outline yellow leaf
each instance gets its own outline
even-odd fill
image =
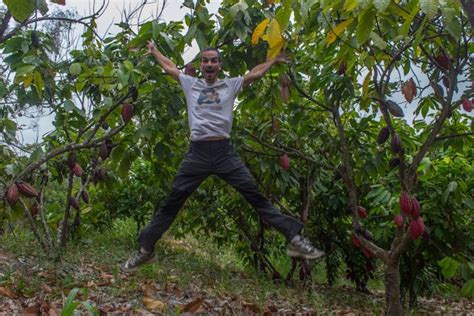
[[[25,79],[23,80],[23,84],[25,88],[29,87],[31,84],[33,80],[33,76],[30,72],[29,74],[25,75]]]
[[[281,31],[280,26],[277,20],[276,19],[272,19],[267,29],[267,43],[268,41],[270,47],[273,47],[281,44],[279,43],[283,40],[281,35]]]
[[[267,51],[267,59],[271,59],[277,57],[281,51],[285,43],[285,42],[281,37],[280,41],[273,46],[270,46],[268,50]]]
[[[344,21],[338,24],[334,29],[330,31],[326,39],[326,40],[329,45],[336,41],[337,37],[339,37],[352,22],[353,22],[354,18],[350,18],[350,19]]]
[[[353,9],[357,7],[359,1],[357,0],[346,0],[344,4],[344,10],[349,11],[349,12],[353,10]]]
[[[166,304],[162,301],[147,297],[143,297],[143,302],[145,306],[148,310],[164,310],[166,306]]]
[[[268,18],[266,18],[255,28],[253,32],[251,41],[253,45],[256,45],[258,43],[270,21]]]
[[[366,98],[367,97],[369,85],[372,74],[372,70],[371,69],[365,78],[363,82],[362,89],[362,98]]]

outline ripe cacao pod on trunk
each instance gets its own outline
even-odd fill
[[[389,131],[388,127],[383,127],[379,132],[377,139],[377,143],[380,145],[386,142],[389,137]]]
[[[413,219],[410,223],[409,231],[410,235],[410,237],[414,240],[418,239],[421,235],[422,236],[425,229],[425,226],[423,221],[421,217],[418,217],[418,219]]]
[[[357,212],[359,217],[364,219],[367,218],[367,212],[365,208],[361,206],[358,206],[358,208]]]
[[[403,191],[400,196],[399,201],[401,210],[404,214],[408,216],[412,214],[413,204],[412,206],[412,201],[411,197],[408,192],[404,191]]]
[[[403,220],[403,215],[399,214],[396,217],[395,215],[394,222],[397,227],[401,227],[403,226],[404,218]]]
[[[29,198],[37,197],[39,194],[36,190],[31,184],[21,181],[17,182],[16,183],[16,184],[20,193]]]
[[[285,152],[280,158],[280,165],[284,170],[288,170],[290,167],[290,161],[288,156]]]
[[[360,248],[362,244],[361,243],[357,236],[354,234],[352,234],[351,239],[351,241],[354,247],[356,248]]]
[[[415,197],[411,197],[412,207],[411,215],[414,219],[418,219],[420,215],[420,211],[421,211],[420,205],[418,201]]]
[[[133,115],[133,105],[132,105],[128,103],[123,103],[121,112],[122,118],[124,123],[128,123],[131,119]]]
[[[6,197],[7,201],[10,205],[14,205],[19,199],[20,197],[18,188],[16,184],[14,183],[8,187]]]
[[[368,248],[364,248],[363,251],[364,255],[368,258],[372,258],[374,255]]]
[[[80,177],[83,175],[83,171],[81,167],[78,163],[75,163],[74,167],[72,168],[72,172],[73,172],[75,176]]]

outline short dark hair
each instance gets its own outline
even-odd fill
[[[221,54],[220,53],[218,49],[213,47],[209,47],[207,48],[206,48],[202,50],[201,49],[200,56],[201,54],[200,59],[201,61],[202,57],[202,53],[205,52],[209,51],[213,51],[217,52],[218,57],[220,62],[222,62]]]

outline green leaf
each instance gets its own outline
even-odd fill
[[[420,6],[421,10],[425,13],[428,19],[431,19],[435,17],[438,11],[438,0],[420,0]]]
[[[66,100],[64,103],[64,107],[66,111],[71,112],[75,110],[76,108],[75,104],[70,100]]]
[[[293,1],[291,0],[285,0],[282,6],[277,10],[275,18],[278,22],[282,30],[286,30],[287,27],[289,22],[292,11],[292,5]]]
[[[442,269],[442,273],[444,277],[449,278],[453,277],[456,273],[459,266],[459,262],[454,259],[450,257],[445,257],[445,258],[439,261],[438,263],[439,265]]]
[[[41,98],[41,94],[44,87],[44,82],[41,73],[37,70],[35,70],[34,73],[34,83],[38,96],[40,96]]]
[[[21,22],[23,22],[29,18],[34,11],[35,9],[35,2],[32,0],[4,0],[4,3],[7,7],[13,17],[17,20]]]
[[[349,12],[355,9],[358,5],[359,4],[359,0],[347,0],[344,2],[344,6],[343,8],[344,10]]]
[[[460,39],[462,31],[462,27],[460,22],[457,16],[457,12],[454,8],[444,7],[446,8],[442,8],[443,23],[445,28],[456,40]]]
[[[462,295],[469,298],[473,298],[474,296],[474,279],[471,279],[462,287],[461,292]]]
[[[390,3],[390,0],[374,0],[373,3],[377,10],[377,12],[382,12],[386,10]]]
[[[194,9],[194,4],[192,0],[185,0],[183,4],[183,6],[188,8],[190,9]]]
[[[383,40],[384,39],[377,34],[377,33],[372,31],[370,34],[370,36],[375,45],[380,49],[383,50],[387,48],[387,43]]]
[[[359,45],[363,45],[368,39],[371,33],[375,23],[375,14],[374,9],[373,11],[371,7],[360,14],[358,18],[358,22],[356,35],[357,41]]]
[[[61,316],[72,316],[74,312],[74,311],[79,304],[80,303],[74,301],[80,289],[76,288],[75,288],[70,291],[68,296],[64,304],[63,309],[61,313]]]
[[[35,70],[36,66],[34,65],[25,65],[27,66],[20,67],[20,68],[16,70],[16,76],[18,77],[23,76],[23,75],[32,73]]]

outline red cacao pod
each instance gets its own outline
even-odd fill
[[[399,200],[401,211],[406,215],[411,215],[413,206],[411,197],[408,192],[404,191],[403,191],[400,196]]]
[[[17,185],[14,183],[8,187],[6,196],[7,202],[11,205],[13,205],[20,199],[19,192]]]
[[[356,248],[360,248],[362,244],[361,243],[357,236],[354,234],[352,234],[351,239],[351,241],[354,247]]]
[[[374,256],[373,252],[368,249],[369,248],[364,248],[363,251],[364,255],[368,258],[372,258]]]
[[[377,139],[377,143],[380,145],[386,142],[389,137],[389,129],[387,127],[383,127],[379,132]]]
[[[82,191],[81,194],[81,199],[87,204],[89,204],[89,195],[87,191]]]
[[[124,123],[128,123],[131,119],[133,115],[133,105],[132,105],[128,103],[123,103],[121,112],[122,118]]]
[[[337,73],[339,75],[344,75],[347,69],[347,65],[345,61],[342,61],[339,65]]]
[[[78,163],[75,163],[74,167],[72,168],[72,172],[73,172],[75,176],[80,177],[83,175],[83,171],[81,167]]]
[[[75,209],[77,210],[81,209],[80,208],[78,200],[74,197],[70,196],[70,206]]]
[[[399,214],[396,217],[395,215],[394,222],[397,227],[401,227],[403,226],[404,218],[403,220],[403,215]]]
[[[367,218],[367,212],[365,208],[361,206],[358,206],[357,212],[359,217],[364,219]]]
[[[37,197],[39,194],[33,186],[28,183],[21,181],[19,182],[16,183],[16,184],[20,193],[29,198]]]
[[[462,102],[463,108],[466,112],[471,112],[473,108],[473,104],[472,101],[466,98],[464,98]]]
[[[413,219],[410,223],[409,231],[410,235],[410,237],[414,240],[418,239],[423,233],[425,229],[425,226],[423,221],[421,217],[418,217],[418,219]]]
[[[391,148],[395,153],[399,153],[401,150],[402,149],[401,140],[398,134],[394,134],[391,140]]]
[[[280,165],[284,170],[288,170],[290,167],[290,160],[287,154],[285,152],[280,158]]]
[[[420,211],[421,211],[420,205],[418,201],[415,197],[411,197],[412,207],[411,215],[413,218],[414,219],[418,219],[420,215]]]
[[[449,57],[443,54],[436,56],[435,59],[437,62],[439,67],[445,70],[449,69],[451,65],[451,61]]]

